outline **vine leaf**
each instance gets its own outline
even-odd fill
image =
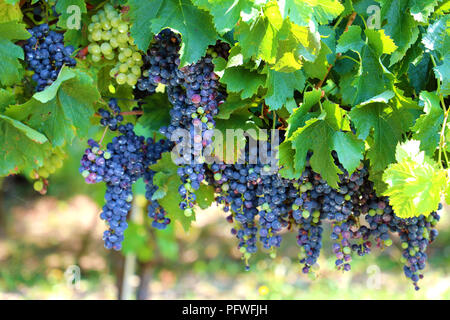
[[[164,1],[162,0],[140,1],[142,0],[129,0],[128,2],[130,9],[128,14],[132,23],[130,30],[130,33],[133,38],[135,43],[140,50],[146,52],[152,39],[153,34],[150,27],[152,20],[156,17],[161,6]]]
[[[0,144],[2,147],[0,154],[0,176],[3,176],[17,173],[29,166],[36,167],[41,166],[46,155],[46,151],[43,146],[48,140],[44,135],[30,127],[19,121],[4,115],[0,115]]]
[[[358,138],[362,140],[366,140],[373,129],[373,139],[367,140],[370,147],[366,155],[370,160],[371,165],[374,171],[381,171],[385,169],[387,165],[395,161],[395,150],[398,142],[402,140],[402,136],[406,131],[404,127],[404,117],[408,116],[405,109],[394,110],[387,105],[382,103],[374,103],[352,109],[349,115],[356,129]]]
[[[396,157],[397,163],[389,165],[384,174],[382,179],[389,185],[384,195],[389,196],[390,202],[397,216],[403,218],[407,218],[422,215],[428,216],[432,211],[436,211],[441,199],[440,195],[446,186],[446,174],[444,170],[439,170],[434,162],[426,156],[424,152],[419,150],[420,141],[411,140],[397,146]]]
[[[225,33],[233,29],[241,17],[244,21],[248,21],[257,17],[261,8],[268,0],[242,0],[238,1],[232,0],[193,0],[193,3],[202,9],[209,11],[213,18],[217,31],[221,34]]]
[[[0,83],[5,86],[9,86],[19,81],[23,75],[23,68],[18,59],[24,60],[24,53],[22,48],[14,44],[13,41],[18,40],[23,40],[27,39],[31,36],[26,30],[24,24],[21,24],[16,21],[10,21],[8,22],[0,23],[0,57],[1,55],[0,64]]]
[[[434,155],[435,151],[438,146],[440,137],[437,128],[441,128],[444,117],[444,113],[440,106],[439,97],[433,92],[422,91],[420,95],[420,99],[424,104],[424,112],[417,120],[412,129],[414,133],[413,138],[419,141],[421,150],[425,151],[425,154],[431,157]]]
[[[160,93],[156,93],[149,96],[144,99],[145,103],[143,106],[144,114],[139,118],[138,122],[146,128],[154,132],[159,132],[159,129],[164,126],[168,126],[170,123],[170,113],[169,115],[170,107],[169,109],[170,104],[167,98],[167,95]]]
[[[265,103],[269,106],[269,110],[276,110],[281,109],[284,105],[291,112],[296,106],[294,98],[294,90],[302,91],[304,89],[306,78],[302,70],[298,70],[291,73],[287,73],[279,72],[269,69],[266,84],[268,91],[265,98]]]
[[[0,22],[6,22],[16,20],[21,20],[23,15],[20,8],[19,1],[3,1],[1,2],[0,3]]]
[[[392,65],[401,60],[410,46],[417,40],[419,34],[418,23],[410,13],[409,4],[409,0],[377,0],[381,5],[381,20],[387,22],[383,27],[385,33],[393,39],[398,48],[391,56],[390,63]]]
[[[340,132],[350,130],[349,120],[346,116],[346,112],[337,105],[329,101],[324,101],[323,106],[324,110],[319,117],[308,120],[303,127],[297,129],[289,140],[295,150],[294,166],[297,171],[302,172],[305,166],[308,150],[313,152],[310,161],[311,166],[314,171],[320,174],[328,183],[331,187],[338,188],[339,176],[342,172],[336,165],[330,151],[335,150],[339,159],[346,170],[351,174],[359,165],[359,160],[362,159],[362,154],[364,150],[364,143],[355,137],[351,137],[352,132]]]
[[[241,94],[241,98],[244,99],[250,98],[258,92],[258,88],[264,86],[266,79],[266,75],[258,73],[259,72],[249,70],[244,67],[233,67],[225,69],[224,75],[220,78],[220,82],[227,85],[227,90],[233,92]]]
[[[208,46],[216,44],[217,35],[215,31],[211,16],[205,11],[194,6],[190,0],[164,0],[161,5],[156,17],[149,21],[151,31],[155,34],[165,27],[169,27],[181,33],[182,37],[182,42],[180,60],[180,67],[198,61],[204,54]],[[161,1],[156,1],[157,5]]]
[[[100,97],[96,87],[92,78],[83,72],[75,69],[63,68],[58,78],[55,82],[55,86],[51,86],[42,92],[42,95],[38,95],[21,105],[17,106],[11,106],[7,111],[8,115],[14,116],[14,118],[24,121],[32,127],[44,133],[54,146],[61,146],[65,143],[73,140],[75,134],[82,136],[87,135],[90,124],[89,118],[94,114],[94,104]],[[37,98],[41,99],[43,102],[39,101]]]
[[[438,3],[438,0],[411,0],[409,1],[410,11],[415,20],[419,22],[426,22],[428,18],[431,14],[433,12],[434,8]]]
[[[303,102],[299,108],[294,109],[292,115],[287,119],[288,125],[287,134],[287,138],[291,137],[294,132],[299,128],[304,126],[307,120],[312,119],[310,118],[320,116],[315,112],[310,112],[310,110],[314,105],[318,104],[321,98],[321,90],[317,89],[313,89],[312,91],[305,92]]]

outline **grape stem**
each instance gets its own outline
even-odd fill
[[[316,86],[316,89],[320,89],[324,83],[333,66],[336,62],[339,57],[343,54],[339,53],[338,53],[333,64],[330,64],[324,77]],[[355,19],[357,14],[356,12],[353,12],[348,19],[344,32],[344,33],[348,31],[349,27],[351,26]],[[322,91],[322,96],[324,93],[322,89]]]

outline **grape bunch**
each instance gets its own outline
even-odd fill
[[[115,79],[119,85],[127,84],[133,87],[136,85],[138,79],[141,75],[141,67],[143,64],[142,57],[134,43],[134,39],[129,34],[129,22],[124,19],[123,15],[119,12],[110,4],[106,4],[103,9],[99,10],[96,14],[91,17],[91,22],[88,26],[88,39],[90,42],[88,49],[92,62],[97,63],[103,58],[110,61],[115,61],[116,63],[110,71],[110,76]]]
[[[25,58],[29,68],[34,72],[31,79],[37,83],[35,88],[36,92],[42,91],[57,79],[59,72],[63,65],[74,67],[76,64],[76,60],[70,56],[75,52],[73,46],[64,46],[64,38],[63,34],[50,30],[48,24],[45,23],[28,30],[31,35],[24,46]]]
[[[49,155],[44,161],[42,166],[37,169],[33,169],[30,173],[31,179],[35,180],[33,184],[34,190],[42,194],[46,194],[48,187],[48,179],[50,175],[54,173],[57,169],[61,168],[63,164],[63,160],[66,156],[65,150],[61,147],[56,147],[49,150]]]
[[[134,128],[133,123],[121,124],[122,119],[120,113],[120,109],[115,99],[111,99],[108,103],[113,115],[108,110],[100,109],[98,113],[102,116],[100,123],[108,128],[112,131],[118,131],[119,134],[112,139],[112,142],[108,143],[105,150],[101,150],[100,144],[91,139],[88,142],[89,146],[86,150],[81,160],[80,172],[85,178],[87,183],[92,183],[105,182],[106,186],[105,200],[106,202],[100,215],[101,219],[105,220],[109,227],[104,233],[103,238],[106,249],[120,250],[123,239],[123,234],[128,225],[126,220],[128,213],[131,208],[131,202],[133,198],[132,185],[140,178],[144,175],[146,168],[145,145],[145,139],[141,136],[137,136],[134,132]]]

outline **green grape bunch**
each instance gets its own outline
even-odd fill
[[[143,64],[142,57],[133,39],[129,34],[130,23],[124,20],[121,13],[114,8],[111,4],[106,4],[103,9],[99,10],[96,14],[91,17],[91,22],[88,26],[88,39],[90,43],[88,47],[89,57],[93,63],[97,63],[104,59],[111,61],[116,61],[116,63],[110,71],[110,76],[115,79],[119,85],[127,84],[133,87],[136,85],[138,79],[141,75],[141,67]]]
[[[49,184],[47,179],[48,179],[50,175],[56,172],[56,170],[62,167],[66,154],[63,148],[58,147],[53,149],[50,155],[44,161],[43,165],[36,169],[31,170],[30,174],[30,178],[34,180],[33,186],[34,190],[42,194],[43,195],[47,193],[48,186]]]

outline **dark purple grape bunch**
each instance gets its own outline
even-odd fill
[[[404,265],[403,270],[406,277],[412,280],[415,290],[419,290],[418,281],[424,277],[423,270],[425,269],[428,256],[427,255],[426,250],[429,244],[436,239],[438,232],[435,227],[440,219],[438,212],[433,212],[426,217],[423,215],[416,217],[404,219],[400,218],[395,215],[393,217],[389,224],[390,231],[398,233],[401,239],[402,253],[401,261]],[[442,210],[442,204],[439,204],[438,210]]]
[[[93,184],[97,183],[102,182],[105,174],[105,162],[110,159],[111,155],[108,151],[103,151],[98,143],[92,139],[89,139],[88,142],[89,148],[86,149],[84,154],[81,160],[81,164],[79,168],[81,175],[85,178],[85,182],[89,184]]]
[[[116,131],[119,125],[124,119],[122,115],[120,113],[121,111],[119,105],[118,107],[117,99],[113,98],[111,98],[108,103],[109,108],[111,109],[112,113],[109,111],[102,108],[101,107],[98,111],[99,115],[103,118],[99,121],[101,125],[106,127],[106,126],[112,131]]]
[[[42,24],[27,31],[32,35],[24,46],[25,55],[25,59],[29,66],[30,70],[34,71],[32,78],[37,84],[36,89],[37,92],[42,91],[57,79],[59,72],[63,65],[74,67],[76,64],[76,60],[70,56],[75,52],[73,46],[64,46],[64,35],[51,30],[50,32],[48,24]]]

